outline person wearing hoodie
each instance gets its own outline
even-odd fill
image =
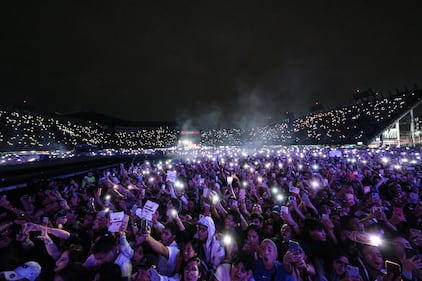
[[[216,238],[215,235],[215,224],[212,218],[208,216],[204,216],[199,219],[198,224],[197,238],[199,239],[201,245],[199,251],[199,256],[207,265],[209,270],[213,270],[214,272],[223,260],[225,256],[225,252],[224,248]]]

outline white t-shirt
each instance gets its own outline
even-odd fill
[[[230,274],[231,264],[222,264],[218,266],[216,271],[214,275],[217,280],[219,281],[223,281],[230,280]]]
[[[174,241],[168,246],[167,247],[169,251],[169,257],[168,259],[165,257],[161,255],[159,257],[157,269],[157,272],[161,275],[169,276],[173,276],[175,272],[176,261],[179,254],[179,249],[177,243]]]

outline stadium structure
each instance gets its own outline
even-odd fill
[[[355,94],[353,104],[315,113],[310,113],[290,121],[273,122],[267,126],[246,129],[238,128],[182,131],[175,122],[157,123],[142,123],[126,122],[100,115],[72,114],[42,114],[16,109],[5,109],[0,111],[0,151],[34,151],[70,150],[76,147],[87,146],[96,147],[100,150],[109,149],[126,149],[130,150],[149,149],[167,149],[177,147],[189,148],[199,146],[235,146],[258,145],[364,145],[419,146],[421,142],[421,120],[415,114],[421,104],[422,90],[417,89],[398,92],[387,97],[370,91]]]

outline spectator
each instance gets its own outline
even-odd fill
[[[278,257],[277,248],[275,244],[272,240],[268,239],[264,239],[261,244],[260,254],[260,258],[254,262],[253,269],[253,274],[256,281],[270,280],[293,281],[293,277],[286,272],[282,265],[277,259]]]

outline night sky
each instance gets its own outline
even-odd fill
[[[359,89],[385,92],[414,88],[415,83],[422,89],[422,26],[420,1],[173,1],[105,1],[83,1],[79,3],[72,1],[10,1],[0,14],[7,24],[3,25],[1,76],[2,105],[18,104],[25,100],[32,109],[53,112],[94,111],[133,121],[192,121],[195,126],[230,124],[258,124],[283,118],[286,111],[303,114],[317,101],[328,108],[352,102],[352,93]]]

